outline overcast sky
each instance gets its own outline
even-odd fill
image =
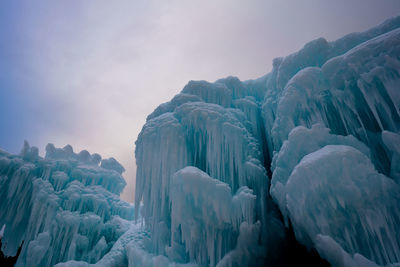
[[[123,195],[124,199],[132,200],[135,171],[134,158],[134,143],[148,115],[161,103],[167,101],[180,91],[189,80],[214,80],[231,75],[237,76],[242,80],[260,77],[270,71],[273,58],[287,55],[300,49],[306,42],[319,37],[334,40],[350,32],[363,31],[389,18],[400,14],[400,0],[394,0],[263,0],[232,0],[210,1],[201,0],[163,1],[134,0],[130,1],[101,1],[77,0],[59,1],[1,0],[0,8],[0,147],[12,153],[20,152],[24,138],[40,149],[43,156],[44,146],[50,142],[60,147],[70,143],[76,152],[86,148],[90,153],[99,152],[104,158],[113,156],[124,165],[127,171],[124,175],[130,185]]]

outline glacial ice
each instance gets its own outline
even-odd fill
[[[244,266],[280,265],[282,257],[293,257],[286,248],[297,242],[335,266],[400,266],[400,17],[395,17],[363,33],[352,33],[332,43],[320,38],[305,45],[303,49],[286,57],[274,59],[272,72],[258,79],[241,82],[238,78],[228,77],[215,82],[191,81],[169,102],[162,104],[149,115],[137,140],[135,153],[137,165],[135,207],[120,200],[118,196],[126,184],[121,175],[124,169],[115,159],[102,159],[100,155],[87,152],[74,153],[72,147],[56,148],[50,144],[46,147],[46,158],[39,157],[38,149],[26,143],[20,155],[12,155],[0,150],[0,216],[2,251],[7,255],[14,255],[24,241],[17,265],[70,267],[75,266]],[[303,265],[302,258],[296,259],[296,264]]]

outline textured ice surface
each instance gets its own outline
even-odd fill
[[[14,255],[24,240],[23,249],[16,265],[48,266],[137,266],[245,266],[280,265],[279,257],[294,257],[285,253],[285,247],[293,245],[289,229],[293,229],[297,241],[316,251],[333,266],[399,266],[400,262],[400,146],[400,16],[365,32],[350,34],[334,42],[328,42],[322,38],[309,42],[301,50],[286,57],[274,59],[272,72],[258,79],[242,82],[233,76],[212,82],[191,81],[169,102],[162,104],[149,116],[136,142],[136,158],[137,168],[135,201],[136,209],[119,199],[118,195],[126,184],[120,175],[125,169],[113,159],[101,159],[100,155],[87,152],[74,153],[71,146],[56,148],[51,144],[47,146],[45,159],[38,157],[38,149],[25,144],[20,156],[14,156],[0,150],[0,227],[5,224],[2,249],[6,255]],[[134,213],[139,222],[131,221]]]
[[[287,208],[297,239],[311,248],[317,242],[317,235],[329,236],[351,255],[358,253],[372,261],[384,265],[395,262],[400,262],[400,208],[400,187],[392,180],[377,172],[367,156],[353,147],[340,145],[328,145],[316,151],[305,156],[293,170],[286,184],[286,192]],[[323,256],[325,252],[323,246],[317,247]]]
[[[390,151],[391,160],[390,165],[391,165],[390,176],[397,181],[398,184],[400,184],[400,135],[392,132],[387,131],[383,131],[382,134],[382,138],[383,142],[388,150]]]
[[[172,258],[177,257],[176,260],[183,261],[190,259],[203,265],[209,264],[214,267],[221,259],[225,253],[235,247],[241,224],[244,223],[251,224],[255,223],[255,209],[256,197],[248,187],[242,187],[233,195],[228,184],[224,183],[212,178],[202,171],[194,167],[187,167],[174,174],[171,183],[171,247],[167,248],[167,254]],[[224,246],[219,246],[215,244],[224,244]],[[252,240],[257,244],[257,239]],[[182,249],[186,253],[181,253]]]
[[[272,72],[256,80],[242,82],[232,76],[212,83],[204,81],[192,81],[172,100],[159,106],[149,117],[136,143],[137,174],[136,205],[143,201],[142,215],[151,235],[151,252],[182,263],[193,262],[203,265],[235,266],[252,264],[242,259],[257,258],[257,248],[267,255],[277,246],[276,242],[285,242],[285,234],[281,225],[292,226],[298,241],[318,251],[320,255],[336,266],[387,265],[399,262],[399,244],[398,185],[394,182],[399,180],[399,154],[398,143],[400,127],[400,16],[362,33],[352,33],[332,43],[320,38],[305,45],[303,49],[287,57],[274,59]],[[243,214],[254,214],[254,218],[243,216],[240,225],[231,220],[239,215],[233,207],[234,199],[244,191],[255,196],[255,203],[243,205]],[[305,168],[304,161],[310,158],[315,159],[315,173]],[[222,229],[231,229],[219,235]],[[267,173],[271,174],[271,188],[269,179]],[[278,207],[271,204],[271,197]]]
[[[322,38],[313,41],[305,45],[303,49],[286,57],[275,59],[273,63],[273,69],[271,73],[267,75],[266,84],[266,91],[263,106],[263,114],[265,126],[268,135],[278,117],[277,110],[278,103],[282,100],[285,89],[289,84],[289,80],[302,70],[308,67],[315,67],[319,68],[330,59],[344,54],[353,48],[367,41],[396,29],[400,27],[400,17],[396,17],[385,22],[365,32],[359,33],[351,33],[336,41],[329,43]],[[353,72],[348,73],[341,69],[334,78],[336,80],[332,87],[339,89],[344,89],[343,86],[349,81],[357,82],[357,76],[352,78],[352,73],[357,75],[358,69]],[[392,66],[388,70],[392,69],[395,76],[398,73],[396,65],[398,61],[398,53],[385,58],[392,60]],[[390,82],[386,82],[396,95],[396,87],[398,87],[398,78],[393,77]],[[370,64],[382,69],[384,65],[382,58],[378,61],[370,60]],[[271,139],[267,139],[271,157],[274,150],[279,150],[279,147],[274,147]],[[366,57],[367,61],[373,57],[378,58],[385,55],[385,51],[381,55],[378,53],[372,53]],[[284,139],[279,141],[279,137],[275,137],[278,146],[287,136],[283,136]],[[395,105],[399,103],[399,98],[395,99]],[[398,48],[398,45],[393,45],[389,50],[393,48]],[[307,115],[316,116],[309,111]],[[375,90],[380,91],[380,87],[375,87]],[[323,100],[324,96],[323,94],[319,96]],[[359,58],[355,60],[358,61],[363,58]],[[349,71],[352,64],[349,64]],[[344,102],[345,99],[338,99]],[[345,119],[341,124],[346,123]],[[349,99],[355,103],[354,99]],[[352,91],[353,87],[348,90]],[[347,67],[344,63],[343,67]],[[343,77],[339,77],[342,73]],[[360,67],[360,64],[355,65]],[[360,71],[359,75],[363,74]]]
[[[151,230],[154,242],[153,249],[160,253],[166,253],[165,248],[171,246],[171,242],[174,238],[174,228],[171,232],[171,217],[172,213],[170,204],[171,200],[171,192],[179,185],[172,182],[172,177],[175,172],[186,166],[194,166],[205,172],[213,178],[225,183],[235,194],[240,187],[247,186],[254,189],[256,200],[255,218],[265,222],[267,178],[265,170],[262,164],[263,160],[262,150],[259,142],[253,137],[251,125],[242,111],[235,109],[228,109],[214,103],[190,102],[175,108],[174,112],[168,112],[147,121],[136,143],[137,174],[136,181],[136,206],[143,199],[144,206],[142,214],[147,225]],[[229,248],[233,249],[236,243],[237,231],[227,231],[231,240],[224,249],[216,248],[219,260]],[[179,256],[190,261],[208,258],[209,254],[199,257],[189,252],[189,257]],[[216,264],[212,255],[212,265]],[[230,214],[226,216],[234,216]]]
[[[112,164],[110,169],[105,169],[99,166],[101,158],[98,154],[91,155],[85,150],[76,155],[70,146],[59,149],[50,144],[46,147],[46,155],[45,159],[38,156],[38,148],[30,147],[26,141],[20,156],[15,156],[4,152],[0,152],[0,225],[6,225],[2,239],[2,251],[7,255],[15,255],[19,247],[23,244],[16,266],[52,266],[57,263],[69,260],[78,260],[92,263],[96,263],[107,253],[122,234],[128,229],[134,214],[133,206],[119,199],[119,194],[126,184],[118,171],[113,170],[118,163],[111,159]]]
[[[57,267],[88,267],[92,266],[101,267],[107,267],[111,266],[115,267],[132,266],[168,266],[166,265],[156,265],[161,262],[153,259],[158,257],[157,255],[153,255],[146,251],[145,246],[146,240],[148,243],[149,236],[148,232],[144,230],[141,224],[131,223],[126,231],[118,239],[108,253],[103,256],[100,260],[92,264],[85,261],[79,261],[73,260],[55,265]],[[133,253],[132,251],[136,251],[138,253]],[[160,256],[162,258],[166,258],[161,256]]]
[[[368,145],[371,149],[372,159],[379,170],[387,174],[390,172],[389,157],[383,146],[380,134],[383,130],[398,132],[400,128],[400,112],[397,107],[400,101],[398,88],[399,73],[398,56],[400,52],[400,30],[394,30],[357,46],[343,55],[331,59],[320,68],[316,67],[305,68],[292,77],[284,88],[276,110],[276,117],[271,130],[272,140],[274,149],[278,151],[280,147],[292,128],[299,125],[310,127],[315,123],[323,123],[331,129],[333,133],[345,135],[353,135]]]
[[[302,126],[298,126],[291,131],[287,140],[283,144],[279,152],[275,154],[272,163],[271,168],[273,172],[271,183],[270,192],[273,199],[279,206],[280,210],[284,216],[286,224],[287,226],[287,200],[286,187],[285,187],[294,168],[299,164],[303,157],[327,145],[346,145],[354,147],[362,152],[369,157],[369,148],[352,136],[343,136],[330,134],[330,130],[322,125],[320,124],[314,124],[310,130]]]

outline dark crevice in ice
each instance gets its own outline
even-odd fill
[[[17,254],[14,256],[5,256],[1,250],[1,248],[0,251],[0,266],[5,267],[10,267],[14,266],[17,261],[18,258],[20,254],[24,242],[22,242],[22,243],[18,249]],[[2,247],[2,242],[0,237],[0,248]]]

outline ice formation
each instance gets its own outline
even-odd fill
[[[183,186],[176,181],[183,175],[180,171],[173,177],[174,173],[186,166],[195,166],[221,182],[212,192],[218,195],[224,192],[226,198],[234,193],[238,202],[237,206],[258,207],[252,211],[242,211],[255,214],[252,219],[246,217],[249,224],[259,220],[266,223],[266,193],[268,181],[263,164],[263,156],[260,144],[251,133],[255,131],[241,110],[224,108],[220,104],[230,103],[232,96],[225,92],[230,92],[223,82],[218,82],[215,90],[224,93],[222,97],[211,90],[213,85],[205,82],[199,82],[195,84],[205,85],[208,90],[201,97],[208,99],[213,103],[197,102],[184,103],[175,108],[174,112],[168,112],[149,120],[139,136],[136,149],[137,165],[137,181],[136,206],[143,199],[144,206],[142,214],[153,235],[154,249],[157,253],[173,255],[177,258],[198,262],[205,265],[210,264],[214,266],[227,252],[235,247],[239,229],[238,219],[228,201],[224,208],[218,206],[213,208],[190,206],[176,208],[178,204],[177,197],[185,198],[193,193],[197,197],[193,201],[203,203],[203,197],[192,185],[185,183],[184,191],[178,188]],[[189,236],[212,225],[209,221],[211,214],[191,214],[199,220],[198,230],[187,229],[185,221],[173,216],[179,214],[181,208],[190,209],[204,209],[209,212],[218,207],[218,212],[213,212],[220,219],[225,217],[224,222],[225,226],[220,228],[216,225],[210,229],[202,239],[195,244],[189,241]],[[193,179],[193,174],[188,174],[187,179],[196,182],[196,187],[204,187],[211,188],[209,183],[215,179],[200,179],[203,175],[198,174],[197,179]],[[253,205],[249,205],[247,198],[241,197],[244,193],[251,194],[243,187],[251,187],[255,193]],[[218,240],[223,246],[215,247],[210,240]],[[184,91],[194,90],[190,82]],[[217,214],[223,211],[228,214]],[[181,234],[175,233],[178,228]],[[219,202],[217,196],[214,201]],[[182,247],[185,242],[187,248]]]
[[[273,172],[271,183],[270,192],[272,197],[278,205],[285,219],[286,225],[288,225],[286,194],[286,189],[285,187],[293,170],[300,162],[303,157],[318,150],[323,147],[329,145],[345,145],[354,147],[369,157],[369,148],[352,136],[343,136],[330,134],[330,130],[321,124],[314,124],[311,129],[308,129],[303,126],[299,126],[293,129],[290,133],[287,139],[283,144],[279,152],[275,154],[272,162],[271,169]]]
[[[297,239],[308,246],[317,243],[315,239],[318,235],[329,236],[351,255],[358,253],[379,264],[385,265],[389,263],[400,262],[400,230],[399,226],[400,214],[399,206],[400,200],[400,187],[391,179],[377,172],[367,156],[353,147],[342,145],[328,145],[305,156],[293,170],[286,185],[286,197],[288,211]],[[324,249],[317,246],[317,250]]]
[[[400,250],[400,234],[398,226],[400,218],[399,210],[400,188],[393,180],[377,172],[369,158],[369,151],[366,146],[352,136],[340,136],[329,134],[329,130],[321,125],[314,125],[311,130],[300,126],[292,130],[287,141],[285,141],[280,151],[274,158],[271,194],[288,222],[290,220],[293,225],[297,239],[304,244],[311,247],[315,244],[321,244],[320,236],[326,236],[341,245],[350,255],[361,254],[377,263],[384,264],[392,262],[399,262]],[[317,250],[323,255],[329,258],[330,251],[324,251],[325,247],[316,246]]]
[[[321,38],[306,44],[302,50],[286,57],[274,59],[272,72],[256,80],[242,82],[236,78],[230,77],[211,83],[204,81],[192,81],[172,100],[159,106],[149,117],[136,143],[137,176],[136,185],[136,206],[143,201],[143,220],[151,236],[150,251],[181,263],[195,263],[205,266],[228,266],[269,264],[268,257],[279,243],[289,242],[287,234],[292,228],[298,242],[317,252],[334,266],[388,265],[400,263],[399,177],[400,87],[400,16],[362,33],[353,33],[333,42]],[[258,259],[253,262],[244,259]]]
[[[332,43],[320,38],[305,45],[303,49],[284,58],[275,59],[270,73],[258,79],[243,82],[233,76],[211,83],[204,81],[191,81],[169,102],[162,104],[150,114],[136,142],[136,160],[137,166],[135,208],[117,198],[125,184],[121,174],[125,169],[114,159],[104,160],[97,154],[92,155],[86,151],[75,154],[70,146],[60,149],[48,144],[45,159],[38,156],[38,150],[26,144],[18,157],[0,150],[0,226],[5,225],[1,250],[7,255],[15,255],[24,240],[17,265],[62,266],[273,266],[312,266],[307,260],[311,257],[322,264],[327,264],[321,257],[334,266],[400,266],[400,17],[395,17],[366,32],[350,34]],[[294,253],[290,248],[297,248],[304,244],[309,252]]]
[[[114,159],[108,160],[102,160],[98,154],[91,155],[86,151],[75,154],[69,145],[60,150],[50,143],[46,148],[46,158],[40,158],[37,147],[32,147],[26,142],[20,155],[11,155],[5,152],[0,152],[0,215],[0,225],[5,225],[2,236],[2,250],[6,256],[12,256],[16,254],[19,247],[23,246],[15,266],[52,266],[56,263],[71,260],[78,260],[96,264],[113,246],[120,236],[129,229],[134,213],[133,206],[119,199],[119,194],[125,185],[125,181],[120,174],[121,167]]]
[[[186,253],[181,253],[176,260],[182,261],[189,259],[193,259],[197,262],[203,265],[209,264],[215,266],[222,258],[226,253],[226,249],[230,248],[237,238],[242,224],[254,224],[255,220],[255,207],[256,197],[248,187],[244,186],[239,189],[233,197],[231,190],[228,184],[212,178],[202,171],[194,167],[187,167],[175,173],[172,178],[171,185],[171,247],[167,249],[167,254],[171,253],[170,258],[174,257],[176,253],[184,249]],[[257,239],[252,240],[257,244]],[[181,258],[182,254],[187,257]],[[223,244],[221,247],[216,244]]]

